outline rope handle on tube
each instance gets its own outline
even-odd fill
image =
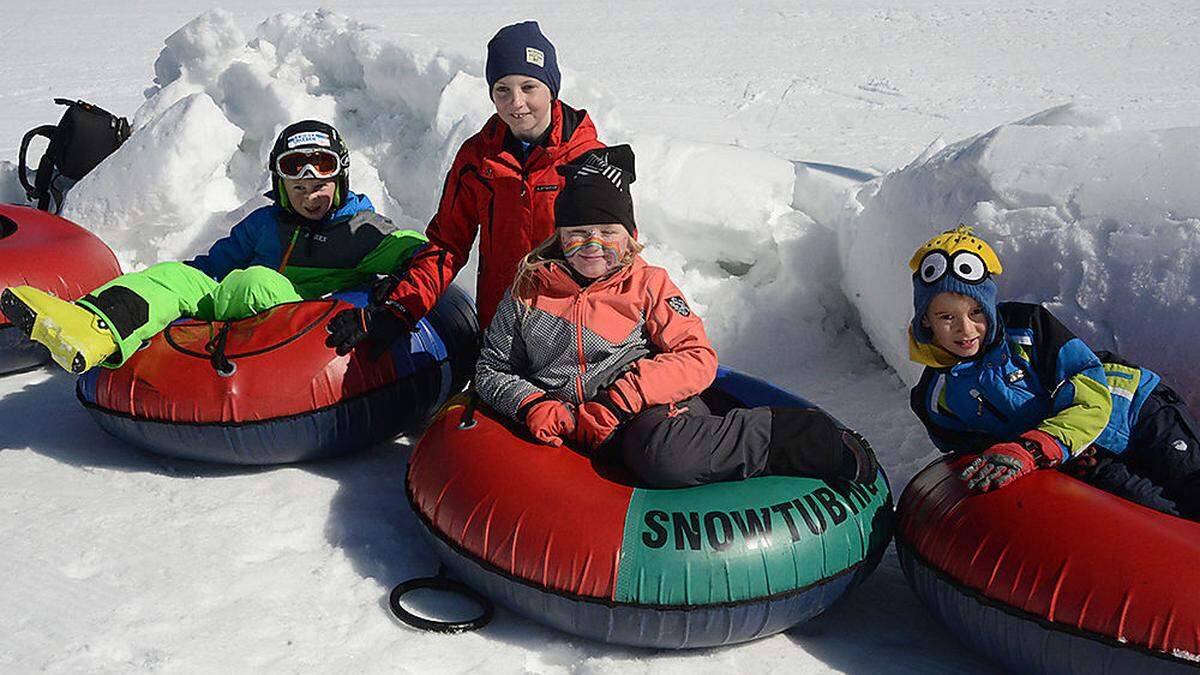
[[[394,616],[403,623],[425,631],[453,634],[477,630],[487,625],[494,617],[494,606],[492,602],[463,583],[446,577],[446,568],[443,563],[435,576],[415,578],[404,582],[393,588],[389,596],[389,606]],[[425,588],[462,595],[482,607],[482,613],[477,617],[461,621],[442,621],[419,616],[405,609],[402,604],[402,597],[410,592]]]
[[[474,418],[475,413],[479,400],[478,394],[472,386],[467,404],[465,405],[463,413],[460,418],[459,429],[468,430],[476,426],[477,422]]]
[[[210,364],[220,377],[228,377],[236,373],[236,365],[227,358],[225,351],[228,334],[233,323],[225,322],[221,326],[215,336],[206,343],[205,349],[210,355]]]

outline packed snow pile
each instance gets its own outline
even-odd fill
[[[638,155],[638,178],[633,187],[641,240],[648,244],[647,260],[667,268],[705,317],[707,331],[717,345],[723,361],[760,372],[805,365],[830,348],[847,325],[850,311],[837,285],[836,240],[831,229],[807,214],[807,204],[793,202],[797,170],[792,163],[762,151],[648,136],[631,139]],[[811,203],[844,198],[845,185],[835,181],[815,181]]]
[[[861,210],[838,231],[844,288],[876,349],[908,382],[914,382],[920,370],[908,361],[905,329],[912,313],[909,256],[930,235],[965,222],[994,245],[1005,270],[998,280],[1001,298],[1044,303],[1093,349],[1109,349],[1164,374],[1189,400],[1200,403],[1200,371],[1195,365],[1196,336],[1200,334],[1200,270],[1193,261],[1200,259],[1200,192],[1194,187],[1200,171],[1200,127],[1151,131],[1122,129],[1117,119],[1063,105],[942,148],[932,147],[908,166],[869,184],[858,194]]]

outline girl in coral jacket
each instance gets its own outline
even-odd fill
[[[1067,471],[1100,488],[1155,509],[1194,519],[1200,518],[1200,429],[1184,402],[1156,373],[1121,360],[1111,353],[1094,352],[1040,304],[1004,302],[997,305],[995,277],[1002,271],[999,259],[989,245],[964,226],[930,239],[912,257],[914,314],[909,330],[911,359],[927,366],[910,402],[937,447],[945,452],[977,454],[961,475],[969,487],[980,492],[1000,488],[1035,470],[1063,465]]]
[[[373,305],[362,312],[361,324],[368,326],[379,312],[387,311],[410,328],[430,310],[467,261],[478,235],[480,242],[476,303],[481,328],[488,325],[523,256],[554,232],[554,201],[563,183],[556,169],[590,150],[603,146],[586,111],[573,109],[558,99],[561,78],[555,49],[533,20],[503,27],[487,45],[486,78],[496,113],[460,149],[446,178],[438,210],[425,231],[430,241],[404,273],[373,292]],[[344,352],[367,333],[348,333],[338,346]]]
[[[816,410],[781,408],[736,409],[722,416],[712,415],[698,395],[714,381],[718,361],[700,320],[663,269],[647,265],[639,255],[629,184],[633,181],[632,154],[627,145],[591,152],[562,169],[566,181],[555,206],[556,232],[524,258],[515,281],[486,332],[474,383],[482,400],[503,415],[523,423],[536,441],[557,446],[566,443],[581,451],[605,458],[618,456],[642,483],[658,486],[682,486],[775,473],[873,481],[879,468],[866,442],[839,427],[825,414]]]

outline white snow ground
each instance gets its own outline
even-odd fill
[[[725,362],[779,382],[831,410],[873,440],[897,490],[935,454],[908,407],[902,331],[910,304],[906,262],[913,248],[937,230],[967,219],[996,243],[1007,269],[1000,286],[1011,298],[1044,299],[1087,339],[1158,367],[1197,399],[1200,387],[1186,356],[1200,319],[1197,308],[1200,199],[1193,190],[1200,165],[1200,11],[1190,2],[961,2],[755,3],[627,3],[609,8],[563,3],[324,3],[338,12],[314,14],[274,0],[224,2],[229,11],[195,17],[210,4],[139,3],[137,12],[94,3],[9,1],[6,8],[29,23],[1,29],[10,56],[0,68],[0,157],[14,162],[19,135],[62,114],[52,96],[83,98],[135,119],[136,136],[71,194],[66,214],[104,236],[129,267],[192,254],[258,203],[265,146],[286,121],[310,115],[333,117],[355,149],[353,182],[391,216],[419,227],[427,218],[450,156],[489,112],[479,62],[488,36],[507,22],[536,17],[558,47],[565,73],[564,100],[590,109],[606,141],[633,143],[638,154],[637,210],[651,260],[669,267],[702,313]],[[610,647],[572,638],[506,612],[481,633],[442,638],[394,625],[382,603],[392,584],[436,569],[401,493],[408,446],[403,440],[340,460],[278,469],[217,468],[144,455],[103,435],[73,399],[71,377],[43,371],[0,378],[0,633],[0,671],[257,670],[628,671],[980,672],[989,669],[928,617],[904,582],[892,554],[850,600],[808,625],[757,643],[694,653],[659,653]],[[797,162],[829,162],[887,176],[865,185]],[[3,167],[0,197],[14,198],[10,166]]]

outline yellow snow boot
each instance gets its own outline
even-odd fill
[[[54,361],[69,372],[80,374],[97,365],[117,350],[117,345],[104,321],[88,310],[30,286],[7,287],[0,295],[0,309],[9,320],[32,339],[48,348]]]

